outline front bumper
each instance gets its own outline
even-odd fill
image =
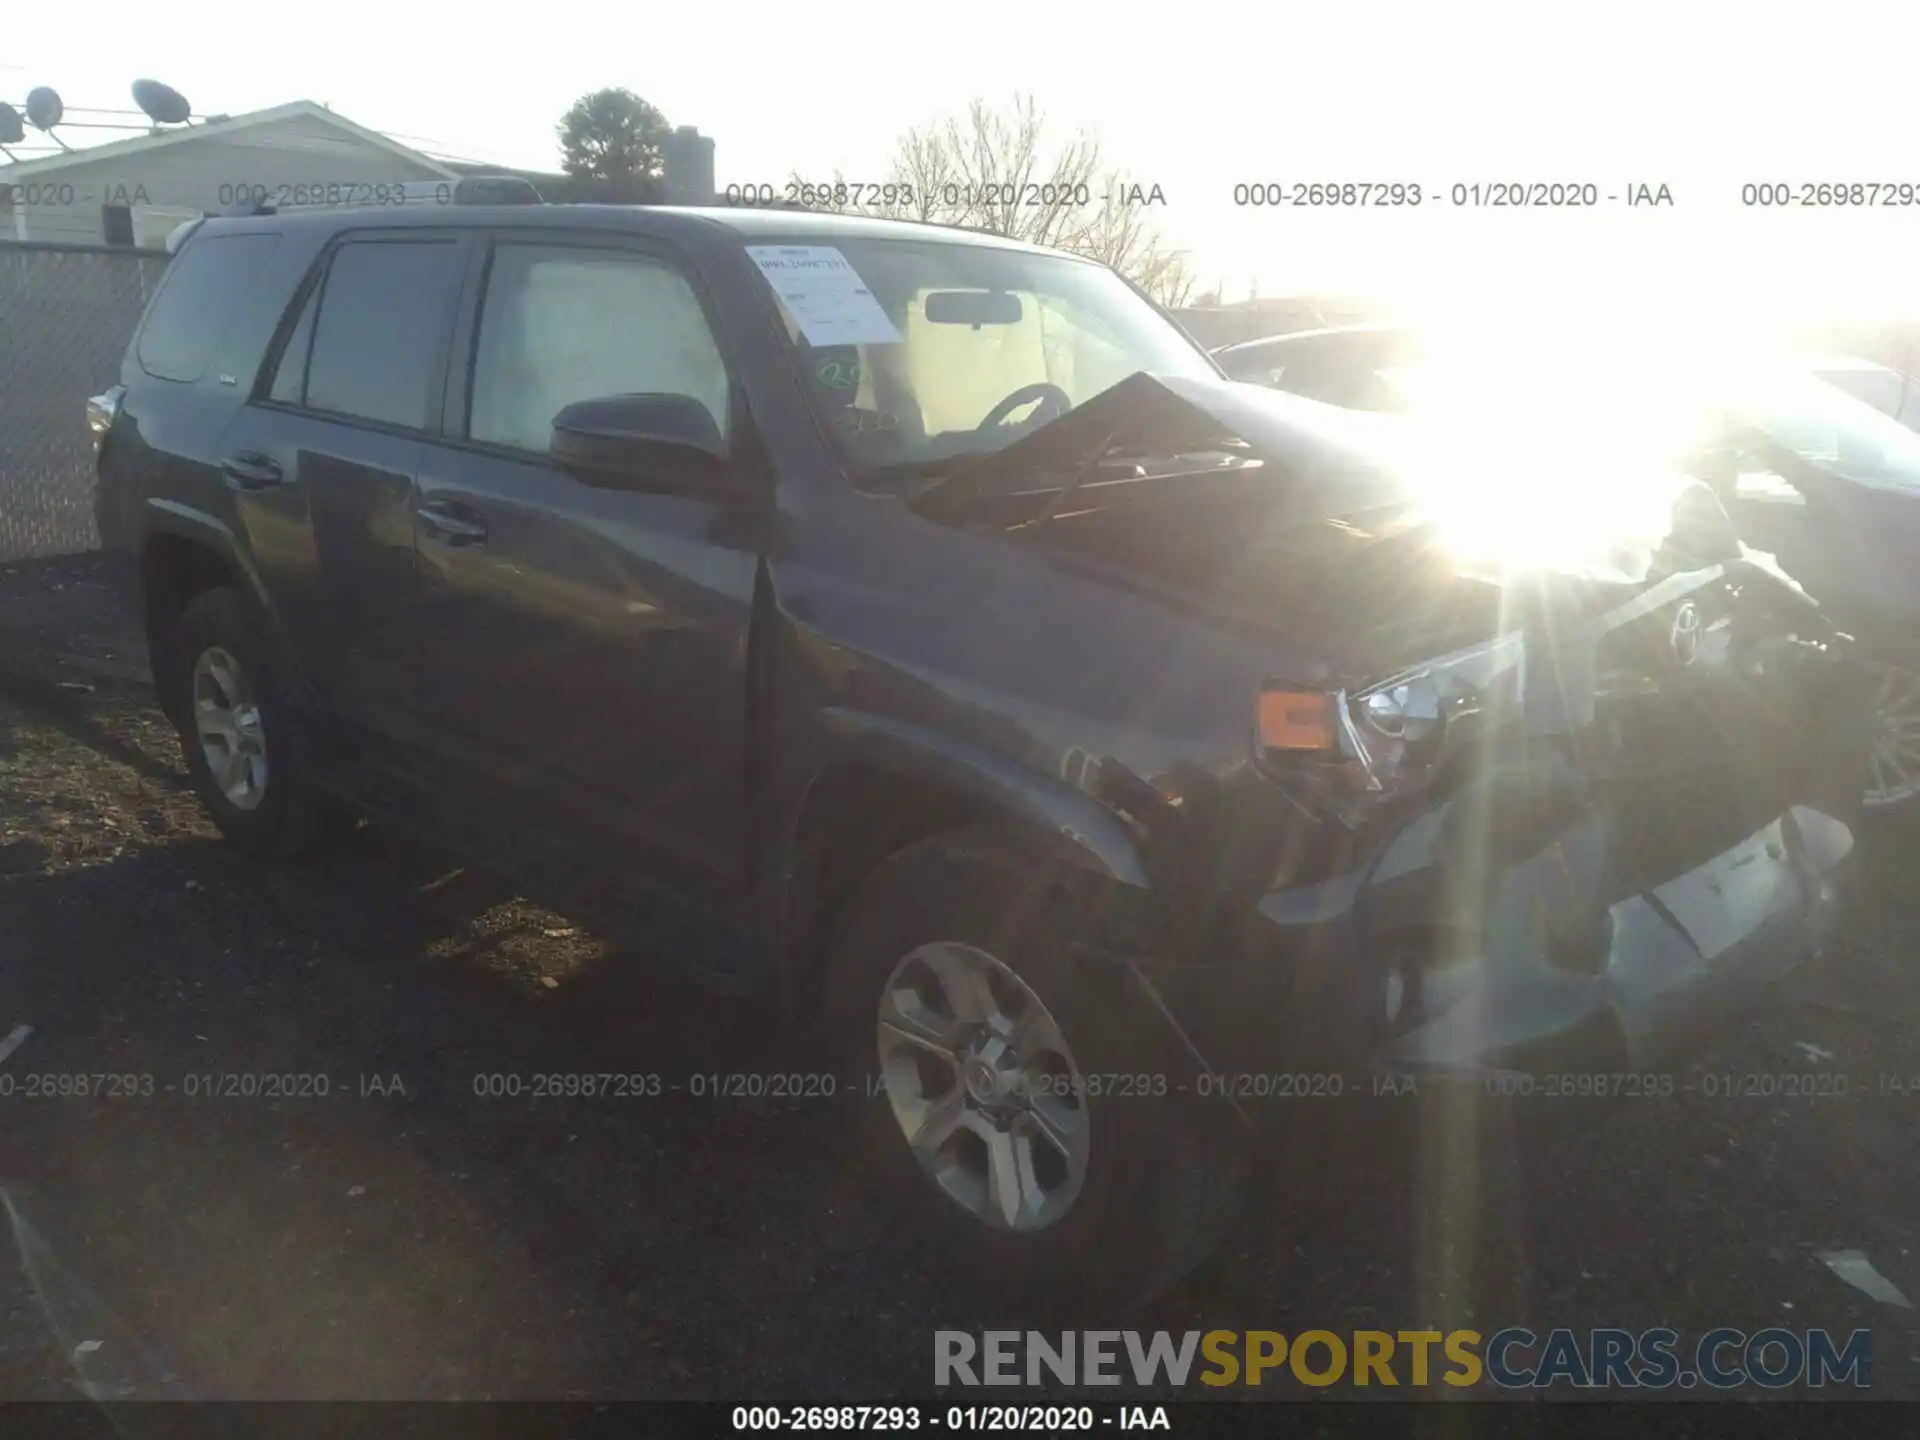
[[[1530,790],[1491,776],[1412,816],[1387,840],[1326,880],[1269,891],[1200,944],[1142,963],[1143,974],[1190,1039],[1215,1094],[1239,1084],[1253,1097],[1381,1093],[1382,1075],[1461,1079],[1514,1073],[1618,1073],[1658,1066],[1758,1008],[1776,983],[1816,956],[1834,933],[1852,888],[1860,759],[1866,750],[1851,721],[1805,736],[1791,760],[1731,766],[1711,776],[1680,774],[1592,788],[1593,802],[1517,834],[1507,821],[1528,810]]]
[[[1503,876],[1479,944],[1422,975],[1419,1013],[1373,1050],[1371,1062],[1381,1068],[1458,1078],[1502,1071],[1540,1072],[1645,1070],[1671,1057],[1728,1020],[1753,1011],[1776,983],[1817,953],[1833,935],[1855,839],[1841,819],[1798,805],[1706,862],[1605,908],[1600,930],[1608,940],[1592,974],[1575,973],[1559,962],[1543,908],[1568,900],[1567,874],[1600,827],[1577,833]]]
[[[1799,593],[1749,565],[1673,575],[1596,618],[1533,625],[1521,644],[1442,658],[1439,713],[1464,694],[1466,723],[1443,717],[1439,756],[1405,771],[1358,757],[1382,799],[1328,814],[1280,768],[1265,787],[1243,770],[1222,800],[1169,833],[1169,848],[1190,839],[1201,868],[1220,855],[1210,898],[1204,876],[1188,872],[1190,902],[1138,969],[1209,1074],[1204,1091],[1278,1095],[1377,1093],[1382,1075],[1469,1078],[1509,1073],[1618,1073],[1656,1067],[1755,1007],[1774,983],[1815,956],[1833,933],[1848,893],[1869,744],[1870,687],[1850,643]],[[1297,800],[1292,834],[1278,834],[1276,789]]]

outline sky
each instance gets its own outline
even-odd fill
[[[1874,181],[1920,187],[1920,107],[1913,103],[1920,9],[1874,0],[1792,8],[1628,0],[1578,9],[1539,3],[1253,5],[1202,0],[1095,7],[971,0],[963,6],[808,7],[764,4],[472,10],[335,0],[323,25],[305,11],[190,0],[165,10],[99,0],[81,25],[36,6],[9,20],[0,59],[0,96],[18,104],[33,84],[52,84],[71,106],[126,106],[133,79],[155,77],[186,93],[197,113],[241,112],[306,97],[399,138],[484,161],[557,168],[554,123],[582,92],[622,84],[715,139],[719,183],[882,177],[893,138],[970,102],[1031,92],[1062,134],[1081,127],[1099,136],[1105,155],[1167,198],[1152,214],[1208,287],[1228,296],[1339,289],[1446,308],[1497,288],[1514,305],[1618,306],[1640,296],[1727,306],[1758,293],[1800,308],[1920,314],[1920,206],[1853,211],[1743,207],[1743,182]],[[1306,211],[1235,206],[1235,185],[1306,180],[1421,183],[1427,195],[1498,181],[1593,182],[1601,196],[1665,184],[1672,206],[1531,211],[1424,204],[1417,210]]]

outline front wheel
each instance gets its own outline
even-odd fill
[[[883,862],[863,885],[839,931],[829,984],[828,1011],[843,1058],[875,1078],[878,1094],[862,1100],[854,1147],[859,1183],[892,1192],[914,1229],[951,1255],[997,1300],[1018,1297],[1044,1306],[1088,1302],[1125,1307],[1144,1302],[1184,1276],[1220,1242],[1236,1211],[1247,1169],[1244,1142],[1225,1108],[1195,1100],[1167,1046],[1126,970],[1081,956],[1098,927],[1097,899],[1058,870],[987,830],[968,830],[921,841]]]

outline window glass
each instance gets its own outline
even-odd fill
[[[1910,491],[1920,490],[1920,436],[1886,414],[1830,385],[1800,374],[1787,373],[1751,382],[1742,395],[1742,416],[1809,465],[1869,486]]]
[[[1217,381],[1219,373],[1187,336],[1107,268],[1077,259],[989,244],[841,237],[835,245],[897,330],[899,338],[850,344],[813,345],[784,301],[778,303],[811,403],[858,482],[888,483],[892,477],[1003,448],[1070,407],[1081,406],[1137,372]],[[1004,412],[992,427],[981,424],[1002,402],[1028,386],[1053,387]]]
[[[1860,363],[1850,364],[1843,361],[1834,364],[1811,367],[1811,373],[1818,379],[1890,416],[1897,416],[1902,399],[1902,377],[1897,371],[1875,364]]]
[[[110,205],[102,206],[103,237],[106,245],[118,247],[132,247],[135,242],[135,236],[132,209],[127,205]]]
[[[722,436],[728,432],[729,385],[721,353],[693,289],[679,272],[659,260],[630,253],[544,245],[506,244],[497,248],[491,268],[477,348],[469,430],[472,438],[542,453],[549,448],[553,417],[576,401],[618,394],[673,393],[691,396],[707,408]]]
[[[314,321],[323,285],[317,284],[309,291],[294,330],[280,356],[275,377],[268,396],[273,400],[294,405],[302,403]]]
[[[171,260],[135,350],[143,370],[158,378],[191,383],[202,378],[248,287],[278,243],[278,236],[266,234],[201,237]]]
[[[306,404],[311,408],[416,428],[426,428],[442,341],[458,281],[458,247],[452,242],[352,242],[337,250],[330,263],[315,327],[306,390]]]

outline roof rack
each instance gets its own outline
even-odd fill
[[[504,205],[545,204],[544,198],[529,179],[516,175],[472,175],[448,179],[390,183],[365,182],[313,188],[318,198],[283,202],[271,196],[238,201],[217,212],[222,217],[244,217],[344,209],[376,209],[441,205]],[[294,187],[297,196],[307,187]]]

